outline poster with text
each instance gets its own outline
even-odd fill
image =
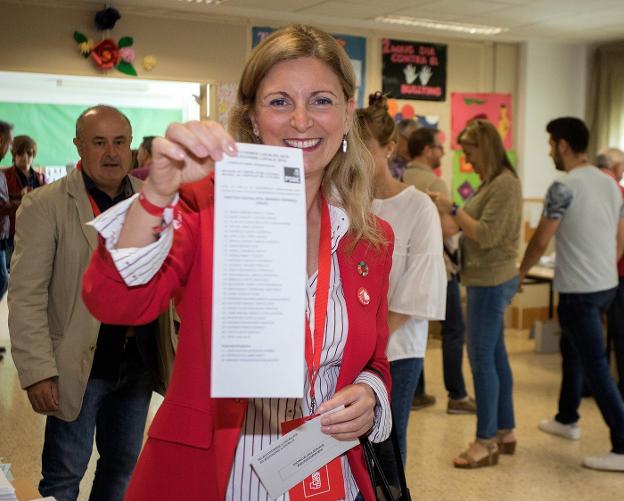
[[[345,50],[351,61],[355,73],[357,90],[356,91],[356,101],[358,107],[363,107],[365,102],[363,94],[365,87],[366,61],[366,38],[355,36],[339,34],[331,34]],[[256,46],[277,29],[268,27],[252,27],[252,48]]]
[[[418,42],[382,39],[382,85],[383,93],[395,99],[423,100],[432,101],[444,101],[446,97],[447,63],[447,46],[442,44],[435,44],[424,42]]]
[[[494,93],[453,93],[451,95],[451,129],[452,133],[451,142],[452,149],[457,150],[462,148],[457,143],[457,137],[469,121],[476,119],[487,119],[497,128],[506,150],[513,148],[512,135],[512,94]]]

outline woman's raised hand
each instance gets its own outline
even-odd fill
[[[452,201],[440,193],[436,192],[427,191],[427,193],[430,197],[438,209],[441,215],[450,214],[452,207]]]
[[[157,205],[165,206],[169,203],[182,184],[197,181],[208,175],[214,168],[215,162],[221,160],[224,154],[234,156],[237,152],[234,140],[217,121],[191,121],[184,123],[174,123],[169,126],[164,137],[155,139],[152,146],[152,161],[149,174],[143,189],[150,200]]]

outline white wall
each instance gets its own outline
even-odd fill
[[[548,139],[545,127],[550,120],[562,116],[575,116],[585,120],[585,111],[588,65],[588,46],[584,45],[543,42],[535,42],[521,43],[519,62],[518,128],[520,173],[523,181],[523,197],[543,197],[549,185],[558,175],[549,156]]]

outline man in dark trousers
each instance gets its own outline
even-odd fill
[[[47,415],[42,461],[42,479],[38,487],[42,496],[53,496],[59,501],[75,501],[79,493],[79,485],[91,457],[94,437],[99,454],[90,500],[122,500],[141,448],[147,413],[153,389],[163,389],[162,379],[157,376],[157,322],[135,327],[102,324],[89,313],[80,296],[82,276],[97,242],[96,230],[86,224],[97,214],[132,196],[140,189],[141,181],[130,177],[132,128],[128,119],[116,109],[108,106],[98,106],[85,110],[77,120],[75,143],[81,160],[77,168],[60,180],[27,193],[17,213],[15,244],[9,289],[9,328],[12,344],[12,353],[21,383],[35,411]]]

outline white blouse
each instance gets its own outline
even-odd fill
[[[306,367],[302,375],[304,382],[304,399],[266,398],[250,399],[239,439],[227,489],[226,497],[228,501],[272,500],[249,463],[250,458],[280,437],[280,426],[282,422],[310,415],[309,384]],[[340,241],[349,228],[348,215],[340,208],[330,205],[330,217],[332,228],[332,261],[324,343],[321,354],[321,363],[315,383],[315,391],[317,406],[334,396],[348,333],[348,317],[339,268],[337,249]],[[91,223],[104,238],[115,264],[127,285],[135,285],[148,282],[160,268],[172,244],[172,231],[169,227],[158,241],[143,248],[127,249],[115,249],[121,227],[131,203],[125,200],[103,213]],[[379,376],[371,372],[363,371],[353,383],[366,383],[374,390],[377,400],[374,425],[369,435],[370,441],[379,442],[388,438],[392,425],[390,406],[386,388]],[[350,469],[347,458],[344,454],[341,459],[345,484],[346,501],[354,501],[359,491]],[[312,332],[314,328],[314,307],[317,279],[317,271],[308,281],[306,291],[307,302],[306,306]],[[277,499],[281,501],[289,501],[287,493]],[[148,267],[146,265],[146,254],[150,255]],[[170,220],[174,217],[168,214]]]
[[[386,199],[374,199],[373,204],[373,212],[390,224],[395,234],[395,241],[388,296],[389,311],[412,316],[401,327],[391,334],[387,351],[388,360],[393,361],[408,358],[424,358],[426,350],[429,320],[441,320],[445,319],[447,278],[443,255],[443,247],[441,225],[438,211],[428,195],[410,186],[396,195]]]

